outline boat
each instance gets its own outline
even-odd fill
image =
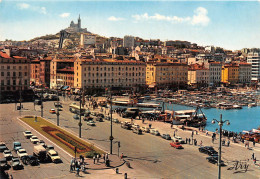
[[[174,111],[172,119],[172,123],[176,125],[186,125],[192,127],[196,127],[205,126],[206,124],[207,119],[203,112],[202,111],[200,106],[197,106],[196,110],[186,110]]]
[[[233,105],[233,109],[242,109],[242,106],[238,105]]]
[[[256,103],[252,103],[248,104],[248,106],[249,108],[254,107],[258,106],[257,105]]]

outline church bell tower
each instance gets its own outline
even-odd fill
[[[81,22],[80,15],[79,13],[78,24],[78,28],[81,29]]]

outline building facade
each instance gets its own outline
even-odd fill
[[[195,87],[207,87],[209,85],[210,77],[210,73],[208,68],[207,68],[203,65],[195,64],[191,64],[188,70],[188,84]]]
[[[134,47],[135,43],[134,37],[132,36],[124,36],[123,43],[123,47],[130,48]]]
[[[257,51],[248,53],[247,60],[248,63],[252,64],[251,80],[257,81],[258,80],[259,82],[260,78],[260,52],[255,52]]]
[[[239,83],[244,84],[250,84],[251,82],[251,81],[252,65],[248,63],[246,63],[240,62],[239,65]]]
[[[157,86],[158,87],[173,86],[182,85],[186,85],[187,83],[187,79],[188,67],[186,64],[170,62],[147,62],[146,71],[146,84],[150,86],[151,87]]]
[[[26,90],[30,87],[30,60],[26,58],[18,56],[9,57],[6,53],[0,51],[0,56],[1,76],[1,92],[6,91],[11,92],[9,91]]]
[[[222,83],[230,85],[234,85],[238,83],[239,81],[239,65],[234,63],[229,63],[231,64],[226,64],[222,66]]]
[[[221,81],[221,77],[222,65],[220,62],[210,62],[207,64],[205,64],[205,67],[209,69],[209,85],[212,86],[220,86]]]
[[[74,63],[74,88],[101,88],[118,87],[129,88],[134,87],[138,85],[145,86],[145,63],[138,61],[130,60],[126,60],[106,59],[100,60],[82,59],[78,58]]]

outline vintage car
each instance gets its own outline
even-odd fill
[[[52,162],[55,163],[61,163],[62,161],[60,157],[59,157],[57,152],[56,151],[52,149],[53,150],[48,150],[47,155]]]
[[[210,146],[202,146],[204,147],[200,147],[199,150],[198,148],[199,152],[207,154],[211,156],[214,155],[218,154],[218,152],[214,150],[214,148]]]
[[[32,131],[24,131],[23,133],[26,138],[28,139],[32,136],[34,135],[30,132]]]
[[[178,142],[171,142],[170,145],[175,148],[178,149],[183,149],[183,146]]]
[[[25,149],[21,148],[23,149],[19,149],[17,152],[18,157],[20,158],[24,156],[28,156],[28,155]]]
[[[33,144],[37,144],[39,141],[38,137],[36,136],[32,136],[30,139],[30,140]]]
[[[11,167],[10,166],[7,162],[7,159],[5,158],[1,158],[0,161],[0,170],[7,170]]]
[[[171,140],[171,138],[169,134],[162,134],[162,138],[163,138],[167,140]]]
[[[55,114],[56,113],[55,109],[51,109],[48,111],[52,114]]]
[[[24,167],[20,161],[19,158],[15,157],[13,159],[12,157],[11,165],[14,171],[15,170],[23,169]]]
[[[3,153],[4,157],[8,160],[12,160],[11,159],[13,156],[10,150],[5,150]]]
[[[95,122],[91,120],[89,121],[87,121],[87,125],[91,126],[95,126]]]
[[[150,133],[153,135],[160,136],[160,134],[158,130],[156,129],[152,129],[151,131],[150,129]]]
[[[5,152],[3,151],[9,149],[7,148],[5,143],[1,142],[0,145],[0,152]]]

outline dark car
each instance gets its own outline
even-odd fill
[[[95,116],[102,118],[104,118],[104,114],[100,113],[99,113]]]
[[[213,164],[217,164],[218,166],[218,155],[212,155],[214,156],[206,157],[206,159],[207,161]],[[221,160],[221,166],[224,166],[224,162],[225,161]]]
[[[209,146],[203,146],[205,147],[200,147],[199,150],[202,154],[203,153],[210,155],[210,156],[218,154],[217,150],[216,152],[215,149],[213,147]]]
[[[5,158],[1,158],[0,161],[0,170],[7,170],[11,167],[10,166],[7,162],[7,159]]]
[[[110,121],[111,117],[110,116],[106,116],[105,119],[106,120]]]
[[[19,158],[15,157],[13,159],[12,157],[11,165],[14,170],[17,170],[25,168],[24,167],[20,161]]]
[[[162,134],[162,138],[163,138],[167,140],[171,140],[171,138],[169,134]]]
[[[96,121],[101,122],[103,122],[103,118],[100,117],[96,117]]]
[[[26,159],[27,164],[32,165],[30,166],[35,166],[39,165],[39,163],[38,158],[32,155],[28,155]]]
[[[0,152],[5,152],[3,151],[9,149],[7,148],[5,143],[1,142],[0,145]]]

